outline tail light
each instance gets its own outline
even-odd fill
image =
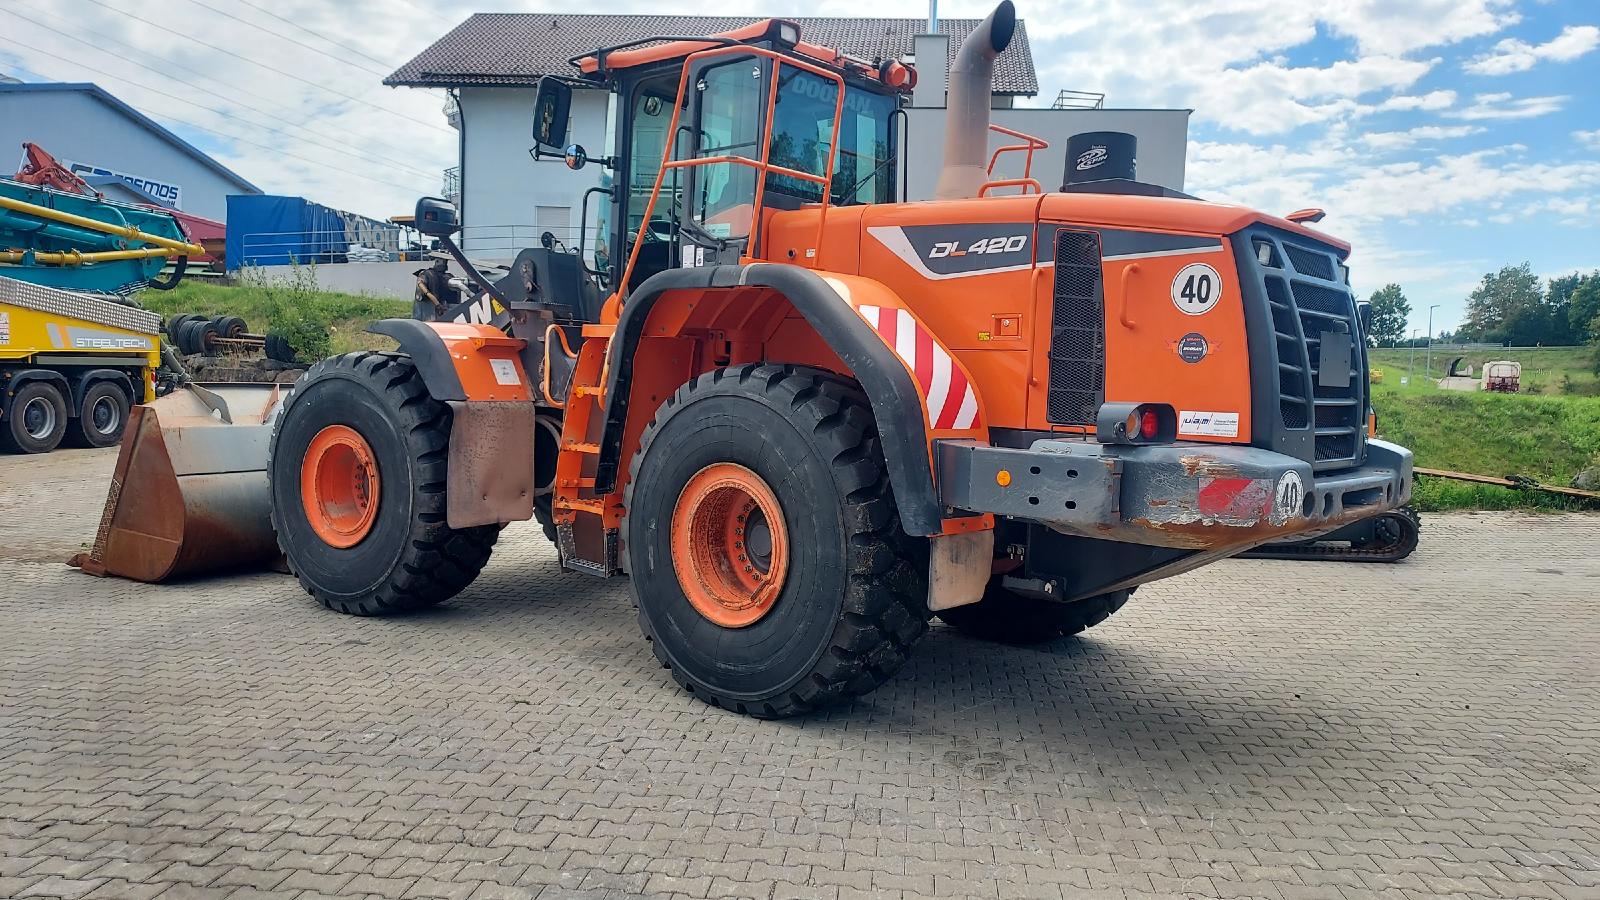
[[[1176,440],[1177,415],[1170,405],[1154,403],[1137,404],[1129,403],[1105,403],[1100,408],[1097,418],[1097,438],[1101,443],[1118,444],[1139,444],[1168,443]]]

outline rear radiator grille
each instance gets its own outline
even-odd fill
[[[1060,424],[1093,424],[1104,399],[1105,355],[1104,306],[1100,243],[1097,232],[1060,230],[1057,235],[1047,403],[1047,420]]]

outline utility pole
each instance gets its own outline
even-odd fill
[[[1411,339],[1409,343],[1410,349],[1408,360],[1408,375],[1407,379],[1408,383],[1414,381],[1414,367],[1415,347],[1416,329],[1412,328]]]
[[[1431,381],[1431,344],[1433,331],[1432,328],[1433,310],[1439,307],[1442,304],[1435,304],[1429,307],[1428,330],[1426,341],[1425,366],[1426,375]]]

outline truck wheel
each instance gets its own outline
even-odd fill
[[[108,447],[117,444],[120,440],[127,422],[130,405],[129,399],[120,387],[112,382],[102,381],[90,385],[83,396],[78,413],[69,430],[68,439],[74,446],[94,448]]]
[[[1121,590],[1075,602],[1064,603],[1025,596],[1006,589],[998,578],[994,578],[979,602],[942,610],[937,614],[942,621],[969,635],[983,639],[1015,644],[1035,644],[1079,633],[1102,622],[1125,604],[1131,591]]]
[[[675,391],[647,428],[630,466],[623,534],[640,625],[659,660],[683,687],[710,704],[760,718],[777,718],[807,712],[874,689],[891,677],[926,630],[926,541],[907,537],[900,527],[868,401],[855,385],[823,371],[793,366],[749,365],[706,373]]]
[[[56,448],[61,442],[67,430],[68,420],[66,401],[57,386],[49,382],[36,381],[25,384],[15,392],[6,418],[0,431],[0,448],[10,452],[31,453],[46,453]]]
[[[500,528],[493,525],[452,530],[445,521],[450,408],[429,395],[410,357],[396,352],[354,352],[318,362],[299,380],[273,428],[269,467],[272,523],[288,563],[304,588],[330,609],[359,616],[418,610],[452,597],[470,584],[488,561]]]

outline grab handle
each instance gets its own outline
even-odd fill
[[[1119,320],[1125,328],[1132,329],[1136,327],[1136,322],[1129,316],[1129,290],[1131,278],[1140,271],[1140,265],[1132,262],[1123,269],[1120,280],[1119,313]]]

